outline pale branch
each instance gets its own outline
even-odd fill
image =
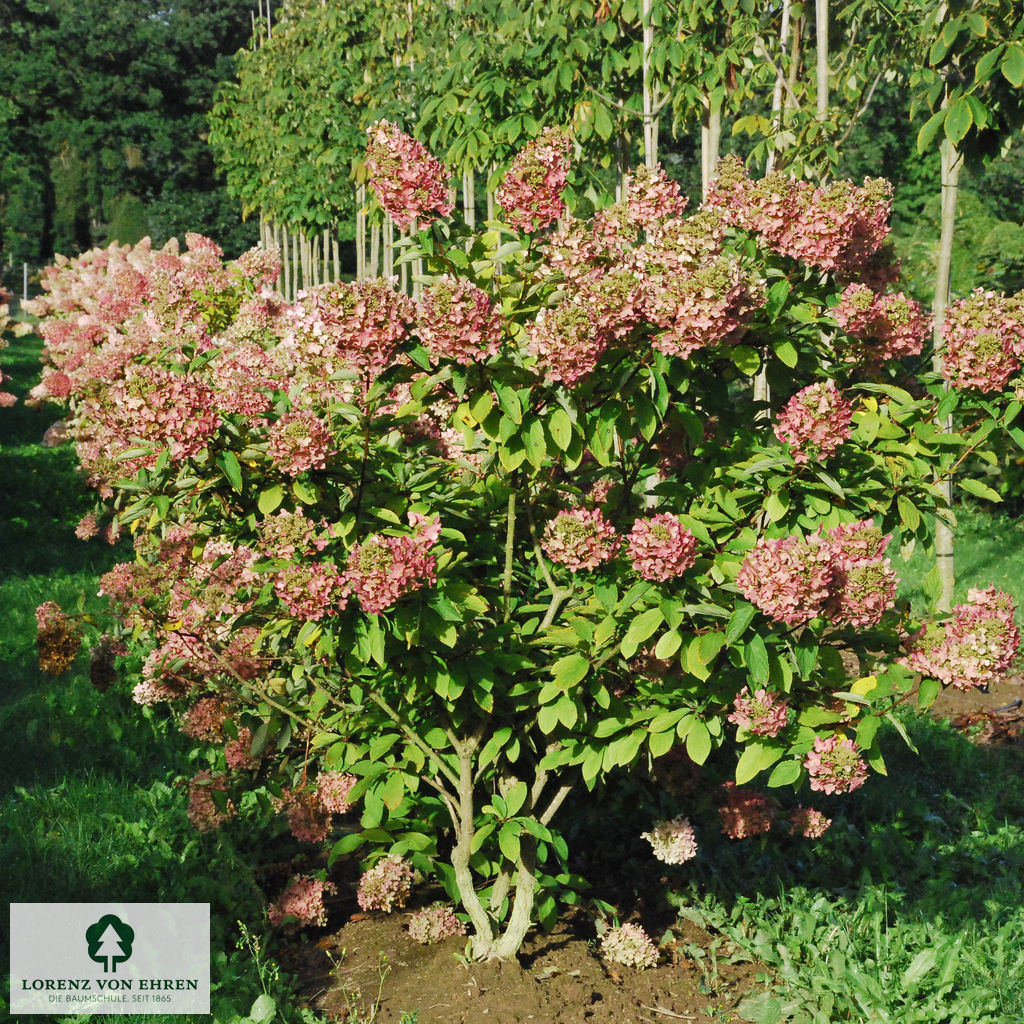
[[[544,812],[540,815],[539,820],[542,825],[547,826],[571,791],[573,787],[568,784],[564,784],[556,791]]]
[[[839,149],[845,142],[860,119],[869,107],[875,91],[883,76],[881,71],[875,77],[862,104],[853,114],[846,130],[836,143],[836,148]]]
[[[511,591],[513,567],[515,522],[516,522],[516,492],[514,489],[509,493],[505,548],[505,560],[503,586],[504,612],[503,621],[507,624],[511,615]]]
[[[459,785],[459,778],[427,743],[416,734],[394,709],[377,693],[371,693],[370,697],[401,730],[411,742],[423,752],[431,762],[435,764],[440,772],[457,790]]]

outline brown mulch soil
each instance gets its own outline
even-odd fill
[[[974,742],[985,745],[1024,748],[1024,674],[1012,674],[991,685],[985,693],[976,689],[965,691],[948,688],[938,696],[931,709],[934,716],[948,719],[952,727],[963,733]]]
[[[283,967],[298,977],[304,998],[312,1008],[334,1020],[396,1024],[415,1011],[417,1024],[602,1024],[668,1024],[673,1021],[706,1021],[719,1010],[718,1020],[739,1020],[728,1013],[748,990],[756,987],[756,964],[729,961],[733,949],[720,944],[712,951],[713,937],[686,921],[678,925],[673,942],[663,949],[663,965],[645,972],[606,963],[598,956],[591,926],[581,917],[561,924],[549,935],[539,933],[529,936],[516,962],[467,963],[463,956],[465,940],[451,939],[434,946],[419,946],[405,932],[403,914],[355,916],[338,931],[314,945],[298,945],[277,955]]]

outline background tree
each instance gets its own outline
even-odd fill
[[[206,115],[216,83],[233,72],[233,54],[248,39],[251,23],[248,0],[182,1],[169,6],[152,0],[73,0],[1,0],[0,62],[5,70],[0,86],[0,246],[8,261],[44,262],[56,251],[72,253],[109,240],[113,221],[134,235],[149,233],[158,242],[201,226],[218,237],[229,250],[246,248],[255,233],[240,227],[237,213],[218,181],[206,139]]]

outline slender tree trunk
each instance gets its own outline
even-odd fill
[[[334,273],[334,280],[339,282],[341,277],[340,256],[339,244],[337,236],[337,225],[334,225],[331,242],[333,259]]]
[[[829,17],[828,0],[815,0],[816,60],[816,116],[819,121],[825,121],[827,114],[829,97],[828,92],[829,71],[828,67],[829,51]]]
[[[300,287],[301,262],[300,261],[300,232],[297,231],[292,234],[292,294],[291,298],[293,302],[296,300]]]
[[[381,275],[381,270],[379,270],[381,257],[381,226],[376,220],[371,224],[370,233],[370,263],[368,277],[375,278]]]
[[[472,167],[463,172],[463,215],[465,223],[470,230],[475,230],[476,223],[475,204],[475,173]]]
[[[356,187],[355,247],[356,251],[356,280],[360,282],[367,279],[366,254],[365,248],[367,215],[365,208],[365,185],[359,183]]]
[[[785,82],[784,59],[789,41],[791,9],[791,0],[782,0],[781,23],[779,41],[779,63],[772,97],[771,118],[773,134],[766,162],[766,174],[771,173],[774,168],[776,153],[776,137],[781,131],[782,126],[783,90]]]
[[[390,215],[385,215],[383,251],[383,276],[389,279],[394,275],[394,226]]]
[[[490,182],[496,170],[496,165],[492,163],[488,171],[486,194],[487,221],[493,221],[495,218],[495,196],[494,191],[491,187]]]
[[[643,0],[642,13],[643,44],[642,61],[642,90],[645,166],[649,169],[653,169],[657,162],[658,130],[658,120],[655,111],[656,98],[653,93],[651,59],[654,36],[654,28],[652,22],[652,0]]]
[[[933,339],[934,345],[933,368],[937,373],[943,370],[945,341],[942,334],[950,293],[950,281],[959,176],[963,157],[945,137],[940,148],[942,181],[940,246],[937,260],[933,306]],[[952,609],[955,578],[954,551],[954,539],[951,527],[939,519],[936,523],[935,543],[936,563],[941,587],[936,609],[941,612],[948,612]],[[942,481],[941,487],[947,503],[952,504],[952,478]],[[944,432],[953,432],[952,416],[941,425]]]
[[[706,196],[710,182],[714,177],[718,165],[721,134],[721,106],[713,104],[710,94],[704,99],[704,117],[701,129],[701,151],[702,195]]]
[[[289,254],[289,238],[287,228],[281,227],[281,234],[282,285],[283,289],[283,295],[287,300],[291,300],[291,270]]]

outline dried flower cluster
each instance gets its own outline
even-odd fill
[[[413,876],[411,865],[402,858],[394,856],[386,856],[364,873],[360,881],[357,894],[357,901],[362,910],[367,911],[377,910],[389,913],[395,909],[404,907],[410,895]]]
[[[546,128],[537,139],[527,144],[516,156],[496,194],[496,199],[504,209],[507,222],[519,231],[533,231],[546,227],[565,213],[565,205],[561,197],[569,172],[569,138],[560,129]]]
[[[607,929],[601,938],[601,953],[604,958],[613,962],[641,970],[655,967],[658,962],[658,951],[651,939],[640,925],[632,924],[626,924]]]
[[[682,816],[658,823],[648,832],[641,836],[650,842],[654,856],[665,864],[681,864],[695,857],[697,852],[697,844],[693,828],[688,819]]]
[[[298,875],[293,877],[278,899],[268,909],[268,916],[271,925],[275,927],[283,925],[286,932],[293,932],[303,927],[312,925],[323,926],[327,923],[325,896],[337,892],[336,884],[306,875]]]
[[[458,919],[451,907],[440,904],[433,905],[410,914],[408,929],[410,937],[420,944],[429,945],[438,943],[449,937],[462,936],[466,934],[466,925]]]
[[[627,538],[629,556],[635,570],[644,579],[661,582],[680,576],[696,562],[696,540],[692,533],[681,525],[676,516],[669,513],[660,513],[648,519],[637,520]]]
[[[720,806],[718,811],[723,833],[732,839],[741,839],[769,832],[777,814],[777,806],[774,800],[765,794],[755,790],[736,787],[734,783],[729,782],[723,785],[726,795],[726,802]]]
[[[541,543],[543,550],[552,561],[562,565],[574,572],[592,569],[614,557],[620,543],[614,527],[605,520],[600,510],[573,509],[561,512],[547,524]]]

